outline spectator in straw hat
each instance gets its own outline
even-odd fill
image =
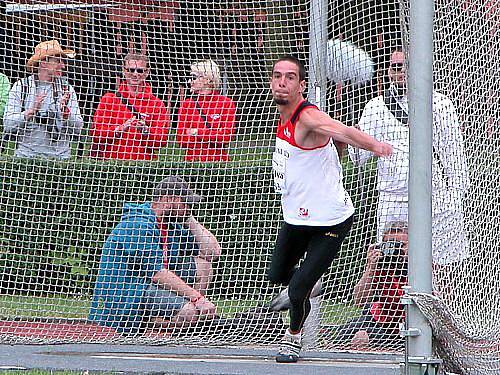
[[[10,91],[8,100],[4,115],[4,138],[16,140],[15,156],[31,158],[35,157],[59,159],[68,159],[71,155],[70,141],[74,138],[79,136],[83,125],[83,119],[81,115],[76,94],[74,89],[62,75],[65,67],[64,58],[75,58],[75,52],[71,50],[63,50],[57,40],[41,42],[35,48],[34,54],[27,62],[27,70],[33,74],[16,82]]]
[[[188,98],[181,103],[178,113],[178,120],[177,139],[181,147],[187,151],[185,157],[187,161],[211,162],[216,161],[229,161],[228,146],[234,134],[236,108],[232,99],[222,95],[218,91],[221,83],[220,70],[217,64],[211,60],[205,60],[191,64],[191,77],[190,82],[192,97]]]
[[[194,192],[182,178],[175,176],[169,176],[160,182],[155,188],[152,201],[141,204],[126,203],[121,221],[113,230],[103,246],[98,274],[89,316],[90,320],[102,325],[113,327],[120,333],[129,334],[137,334],[143,331],[147,323],[152,321],[161,326],[174,326],[197,321],[199,317],[210,318],[215,316],[216,306],[204,296],[211,277],[211,262],[220,255],[220,247],[214,235],[195,219],[191,213],[191,207],[203,198]]]

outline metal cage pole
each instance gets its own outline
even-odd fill
[[[308,100],[322,110],[326,110],[327,68],[328,17],[328,0],[312,0],[310,5],[309,36],[310,43],[309,54]],[[316,347],[318,340],[318,335],[320,327],[320,314],[321,296],[310,298],[311,308],[310,314],[304,323],[304,348],[309,349]]]
[[[310,9],[309,32],[310,47],[309,50],[309,68],[308,91],[308,100],[312,103],[316,105],[322,110],[326,110],[326,86],[327,80],[326,76],[327,62],[328,23],[328,0],[312,0]]]
[[[432,293],[432,187],[431,183],[432,173],[432,101],[433,79],[432,67],[433,61],[433,34],[434,0],[410,0],[410,19],[408,88],[409,108],[410,140],[409,201],[409,279],[410,292],[427,293]],[[432,358],[432,331],[429,322],[415,304],[407,299],[407,329],[402,331],[407,341],[405,370],[408,375],[426,374],[431,375],[437,373],[439,360]]]

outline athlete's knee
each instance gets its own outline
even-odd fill
[[[309,300],[314,286],[318,280],[307,278],[301,277],[296,273],[295,276],[291,279],[289,284],[288,293],[291,305],[297,308],[301,308],[302,305],[308,312],[310,308],[310,302]],[[318,291],[315,292],[318,293]]]
[[[271,284],[288,285],[292,276],[293,276],[295,269],[289,270],[285,270],[281,269],[278,267],[270,267],[268,271],[268,280],[269,280]]]

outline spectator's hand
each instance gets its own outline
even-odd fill
[[[373,152],[375,156],[382,157],[387,157],[391,155],[392,155],[393,149],[392,145],[382,142],[378,142],[378,144],[376,145],[372,151]]]
[[[63,115],[64,118],[67,118],[69,115],[69,110],[67,106],[68,101],[70,97],[70,93],[67,86],[66,88],[65,86],[63,95],[60,101],[60,110]]]
[[[35,97],[34,102],[31,108],[25,112],[25,118],[28,120],[32,118],[40,109],[43,102],[48,93],[44,92],[40,92],[42,93],[38,93]]]
[[[194,136],[198,134],[198,129],[196,128],[187,128],[186,130],[186,134],[190,136]]]
[[[149,128],[144,120],[140,119],[138,119],[134,124],[134,125],[139,132],[143,134],[149,134]]]
[[[210,301],[204,297],[202,297],[195,301],[194,304],[195,308],[199,311],[201,317],[202,316],[208,318],[214,318],[216,315],[216,306]]]
[[[125,121],[122,125],[117,126],[115,129],[115,133],[121,134],[134,124],[137,120],[135,116],[134,116],[129,119]]]
[[[39,93],[35,96],[34,103],[32,107],[33,110],[35,110],[35,113],[39,111],[44,100],[47,95],[47,92],[43,92]]]
[[[351,349],[356,350],[369,350],[370,348],[369,344],[370,340],[368,332],[365,330],[361,330],[356,332],[354,336],[351,340]]]
[[[378,249],[376,245],[373,244],[368,247],[367,258],[367,267],[373,270],[375,270],[377,264],[379,260],[382,256],[382,252]]]
[[[193,215],[192,215],[190,211],[187,214],[185,222],[186,227],[187,225],[188,227],[190,223],[197,222]]]

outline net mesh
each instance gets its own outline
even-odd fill
[[[499,159],[497,151],[499,144],[497,115],[499,108],[498,93],[490,88],[499,85],[498,63],[491,63],[490,57],[496,55],[499,48],[498,27],[500,2],[496,1],[489,2],[471,1],[436,2],[434,29],[434,74],[435,88],[449,97],[455,104],[464,140],[464,149],[469,179],[468,187],[462,197],[464,217],[464,230],[469,240],[462,239],[462,246],[467,240],[470,256],[467,260],[434,269],[434,285],[438,299],[427,296],[416,296],[415,300],[423,312],[430,318],[437,350],[444,361],[444,369],[460,373],[477,373],[494,374],[500,371],[499,363],[500,349],[498,345],[500,334],[498,321],[499,311],[499,284],[497,278],[499,271],[498,242],[488,240],[497,236],[499,228],[497,217],[498,199],[490,197],[497,194],[496,179]],[[434,196],[432,209],[436,210],[436,200]],[[454,232],[457,238],[461,237],[460,233]]]
[[[20,80],[28,76],[26,65],[40,42],[55,40],[78,55],[65,61],[64,76],[58,79],[61,95],[73,89],[80,118],[74,117],[72,132],[49,133],[46,122],[36,124],[37,129],[60,138],[39,143],[32,127],[13,137],[5,120],[3,124],[2,149],[0,280],[0,341],[5,343],[102,342],[212,344],[260,344],[277,342],[287,324],[287,314],[268,311],[268,303],[281,290],[268,284],[266,272],[281,218],[279,198],[272,190],[271,161],[277,113],[269,94],[269,74],[273,60],[290,52],[305,61],[309,71],[318,56],[309,56],[310,1],[138,1],[66,1],[7,1],[0,16],[3,24],[0,66],[25,110],[34,103],[34,82]],[[415,297],[429,317],[443,319],[446,329],[434,329],[450,364],[467,354],[470,368],[496,371],[494,361],[474,361],[480,347],[453,344],[452,331],[471,339],[487,337],[498,341],[499,292],[498,269],[498,169],[498,40],[499,1],[436,1],[434,65],[435,90],[444,95],[437,104],[441,123],[454,123],[453,111],[458,116],[459,132],[450,133],[434,128],[438,157],[433,160],[434,172],[445,165],[445,175],[459,180],[465,164],[468,177],[451,197],[434,194],[434,235],[445,249],[465,248],[468,256],[457,262],[440,261],[434,270],[437,299]],[[218,318],[171,326],[149,325],[138,335],[124,335],[88,320],[105,242],[121,218],[124,203],[150,201],[155,185],[167,175],[181,175],[203,198],[193,215],[214,235],[223,252],[207,262],[213,273],[204,293],[217,307]],[[381,223],[404,219],[405,202],[380,193],[380,170],[374,158],[356,164],[364,155],[356,149],[343,154],[344,184],[356,207],[356,220],[340,254],[322,281],[322,293],[315,301],[306,334],[316,350],[403,351],[403,340],[397,336],[403,315],[396,292],[405,281],[405,263],[386,256],[371,283],[364,288],[369,297],[358,298],[355,288],[367,269],[367,251],[381,241]],[[398,0],[376,1],[329,1],[325,112],[351,126],[376,127],[377,110],[369,111],[367,103],[378,98],[380,106],[389,84],[390,55],[397,47],[407,52],[408,1]],[[149,55],[148,81],[155,96],[155,110],[136,108],[150,132],[144,135],[139,122],[119,140],[113,130],[125,117],[112,111],[111,104],[119,105],[114,93],[127,82],[127,75],[142,75],[140,62],[123,71],[124,57],[130,53]],[[220,82],[218,102],[225,103],[224,109],[203,108],[207,118],[200,116],[191,99],[191,64],[209,59],[217,63],[220,70],[209,78]],[[407,129],[401,128],[394,137],[404,160],[407,156]],[[404,166],[395,165],[391,171],[395,181],[405,179]],[[49,157],[29,157],[37,147],[45,150]],[[498,346],[484,352],[498,354]],[[35,73],[42,65],[34,59]],[[388,211],[378,212],[383,201]],[[391,251],[386,244],[378,250]],[[449,315],[440,314],[444,305]]]

